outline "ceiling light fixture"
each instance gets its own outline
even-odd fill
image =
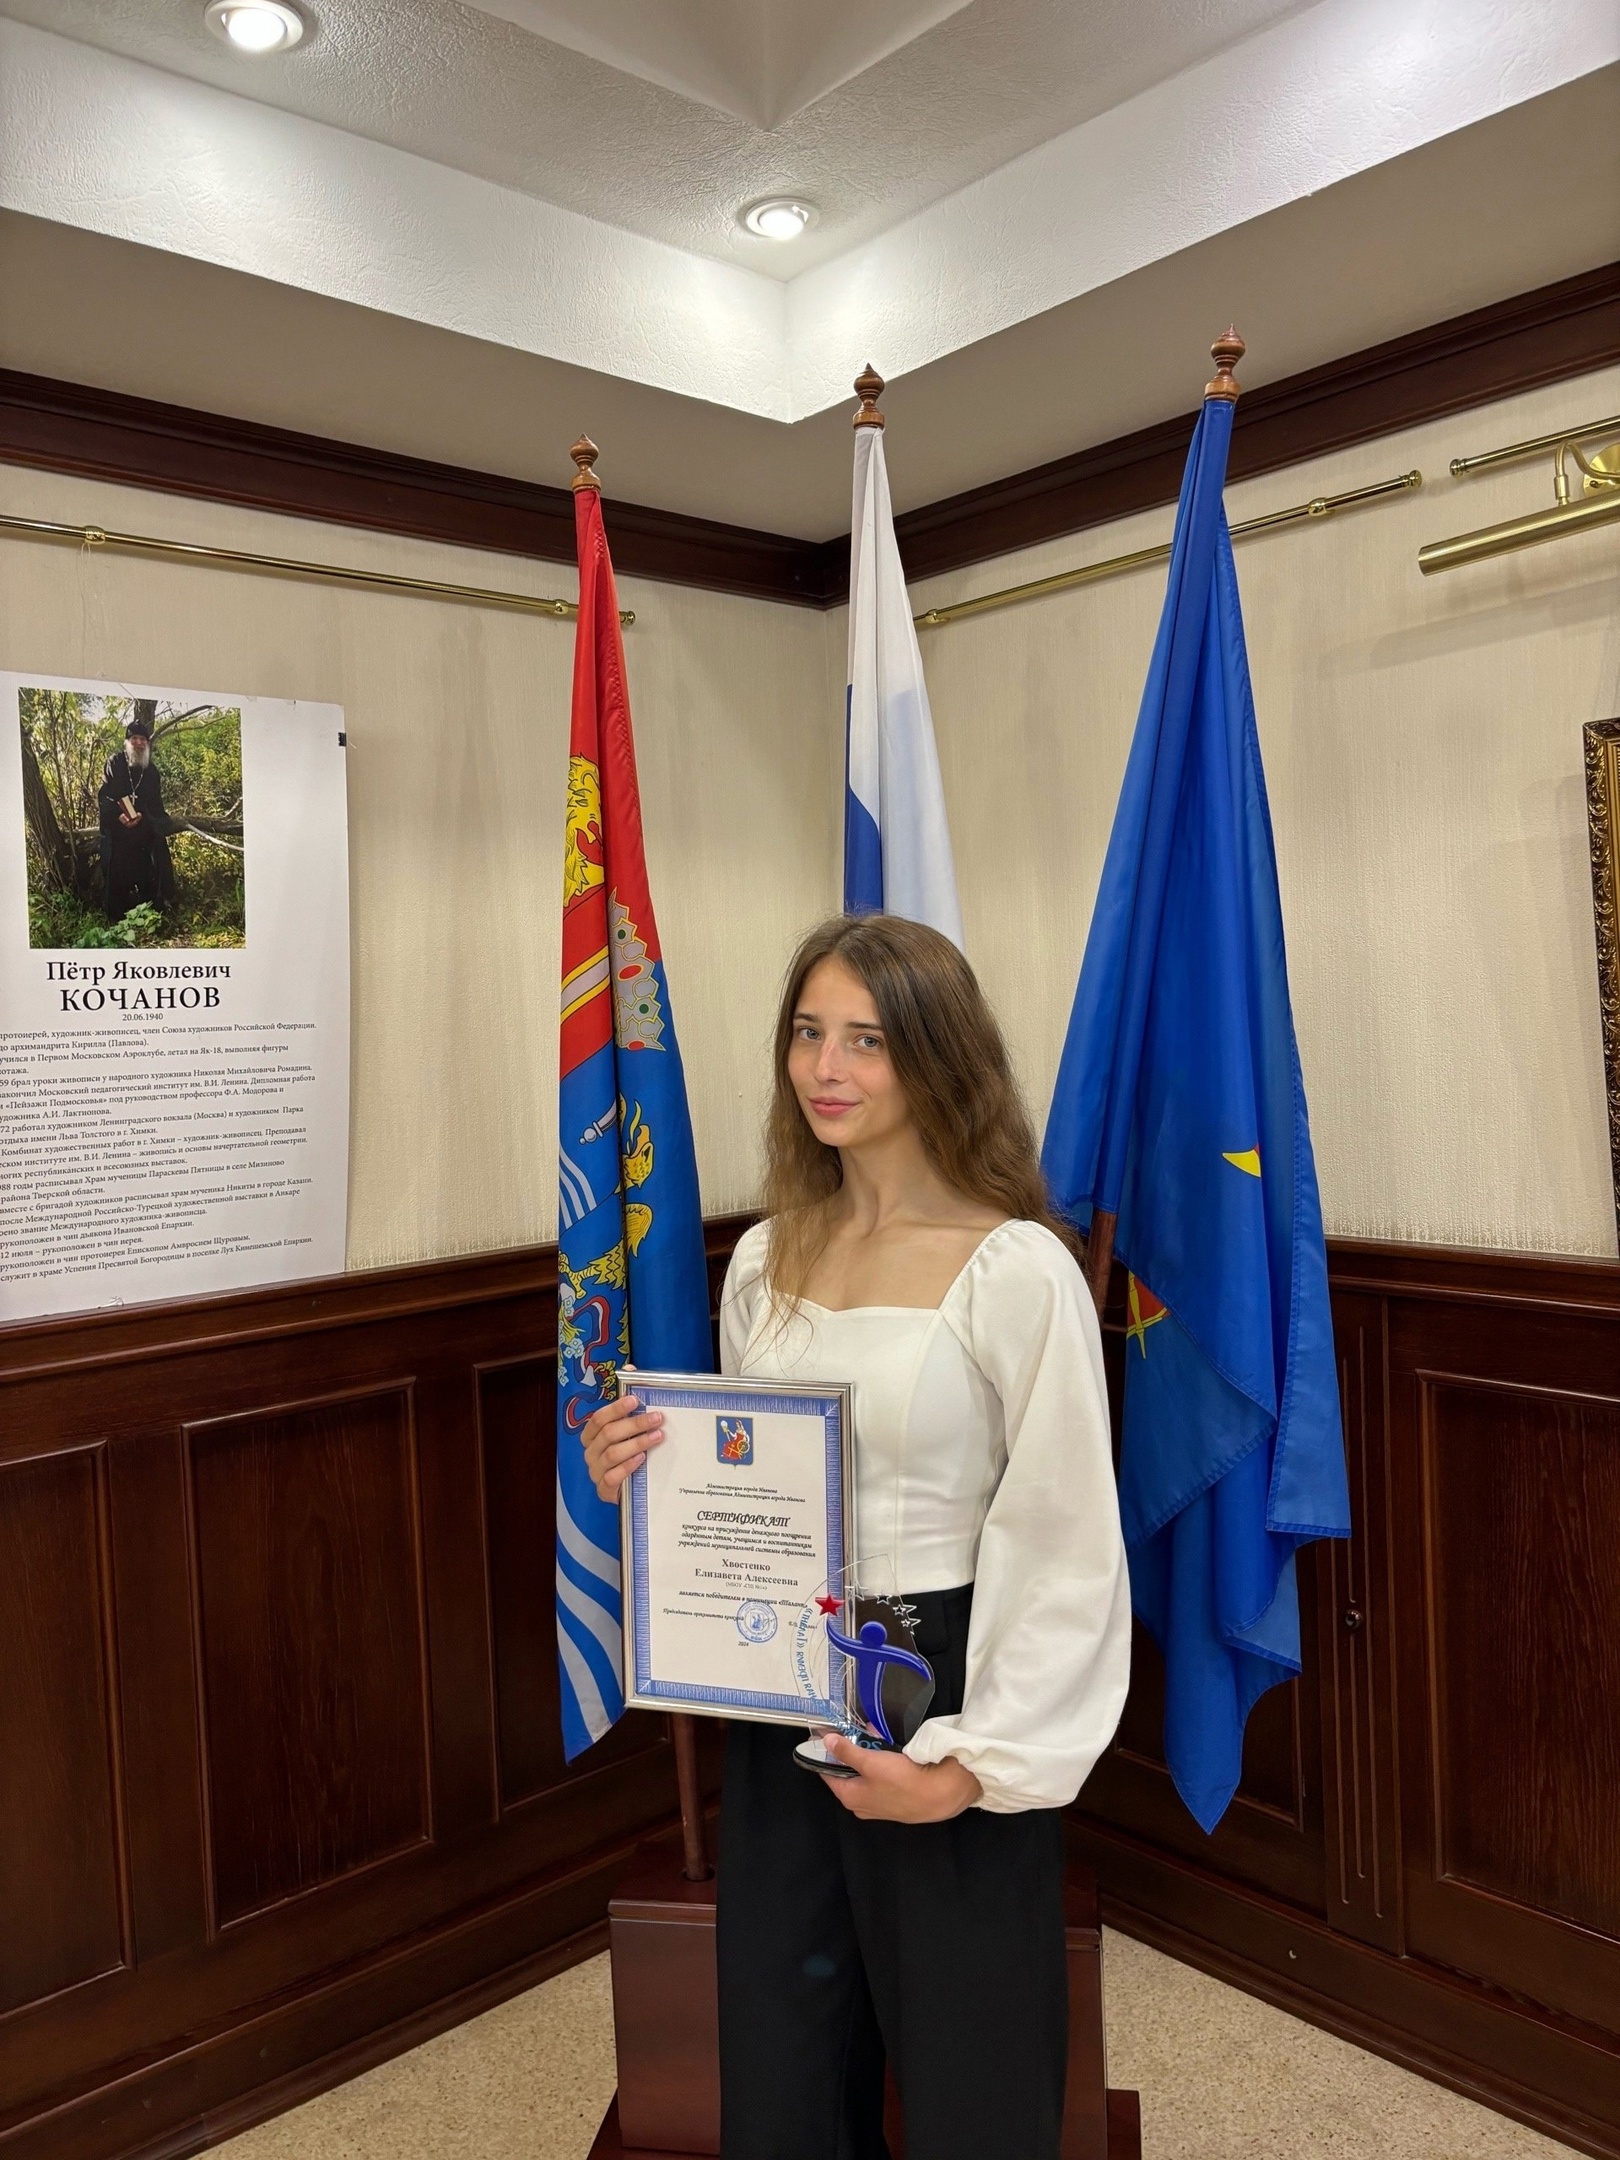
[[[257,56],[286,51],[302,41],[306,25],[301,15],[283,0],[211,0],[204,13],[209,29],[237,50]]]
[[[760,200],[746,207],[740,214],[740,221],[749,232],[774,241],[788,241],[796,238],[817,219],[816,207],[795,198],[773,197]]]

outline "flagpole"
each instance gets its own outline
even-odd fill
[[[712,1873],[707,1857],[702,1798],[697,1755],[696,1721],[689,1713],[670,1713],[669,1718],[670,1735],[674,1752],[683,1846],[683,1872],[687,1881],[706,1881]],[[599,447],[584,434],[571,446],[570,455],[577,468],[572,489],[594,488],[600,495],[602,484],[594,469]]]
[[[1117,1217],[1114,1212],[1099,1209],[1093,1212],[1091,1229],[1087,1238],[1084,1273],[1098,1313],[1102,1314],[1107,1298],[1112,1266],[1114,1239]]]
[[[1105,1305],[1111,1280],[1117,1211],[1095,1208],[1086,1244],[1084,1274],[1100,1317]],[[1241,392],[1233,371],[1246,352],[1246,344],[1233,325],[1211,345],[1211,355],[1216,364],[1216,375],[1205,387],[1204,397],[1236,402]]]
[[[670,1713],[669,1720],[675,1756],[683,1841],[683,1872],[686,1879],[695,1882],[707,1880],[712,1874],[707,1855],[697,1755],[696,1719],[689,1713]]]

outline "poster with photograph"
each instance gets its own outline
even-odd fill
[[[0,1320],[181,1297],[341,1271],[345,1258],[349,1040],[347,821],[343,713],[331,705],[0,672]]]

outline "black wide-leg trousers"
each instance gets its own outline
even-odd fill
[[[1063,1834],[1056,1810],[996,1816],[974,1808],[943,1824],[863,1822],[849,1814],[825,1782],[792,1762],[795,1730],[737,1721],[730,1727],[723,1794],[717,1913],[723,2160],[887,2160],[881,2121],[884,2061],[892,2063],[906,2121],[907,2160],[1058,2160],[1066,2058],[1067,1991],[1062,1903]],[[960,1708],[972,1587],[915,1595],[918,1647],[936,1669],[935,1715]]]

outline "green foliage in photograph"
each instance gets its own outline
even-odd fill
[[[40,895],[29,893],[30,946],[35,949],[104,949],[162,945],[189,941],[164,938],[164,917],[150,904],[140,903],[117,922],[108,922],[99,908],[86,908],[72,893],[57,892]]]
[[[235,708],[24,687],[20,695],[30,945],[36,949],[147,946],[199,948],[237,947],[245,943],[244,830],[240,711]],[[109,910],[103,811],[97,795],[124,749],[126,725],[137,712],[151,728],[152,768],[161,789],[163,820],[149,821],[167,870],[162,893],[112,914]],[[116,870],[111,892],[121,893]]]

